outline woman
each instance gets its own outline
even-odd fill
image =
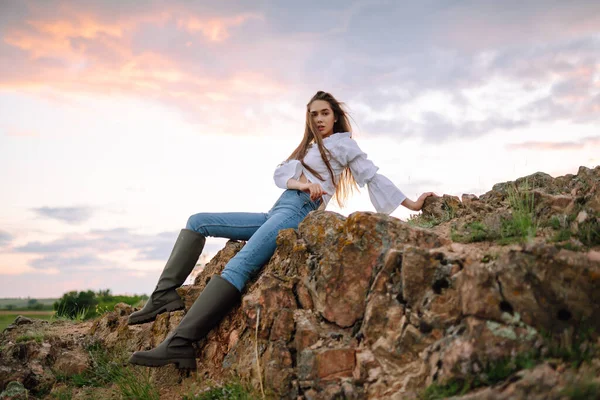
[[[434,193],[424,193],[414,202],[409,199],[388,179],[377,173],[378,168],[369,160],[351,137],[351,129],[347,116],[340,103],[331,94],[320,91],[308,102],[304,137],[300,144],[287,160],[275,169],[274,182],[285,191],[268,213],[203,213],[192,215],[189,219],[186,228],[181,231],[155,289],[143,309],[131,314],[128,321],[130,325],[152,321],[162,312],[183,309],[184,305],[175,289],[183,283],[196,264],[204,245],[206,235],[247,241],[244,247],[229,261],[220,275],[214,275],[175,330],[156,349],[135,352],[130,359],[130,363],[148,366],[160,366],[173,362],[180,368],[196,368],[195,353],[192,343],[201,339],[224,317],[239,299],[246,283],[272,256],[276,248],[276,237],[280,229],[296,228],[309,212],[326,206],[334,194],[340,207],[353,187],[367,185],[371,201],[378,212],[389,214],[401,204],[413,211],[421,210],[425,198]]]

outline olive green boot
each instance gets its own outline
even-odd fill
[[[218,324],[221,320],[239,300],[241,296],[237,288],[219,275],[213,275],[210,281],[176,328],[163,342],[154,349],[147,351],[136,351],[129,360],[130,363],[145,366],[161,366],[173,363],[179,368],[196,369],[196,353],[192,343],[204,338],[213,327]]]
[[[184,283],[196,264],[203,249],[206,240],[204,236],[194,231],[186,229],[182,229],[174,246],[171,254],[161,275],[154,291],[142,309],[131,314],[128,319],[128,324],[133,325],[153,321],[158,314],[168,311],[172,311],[179,310],[184,308],[184,303],[175,290]]]

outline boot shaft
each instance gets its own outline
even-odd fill
[[[187,229],[182,229],[179,234],[173,248],[170,256],[165,266],[157,284],[156,291],[164,290],[178,287],[182,285],[194,268],[201,254],[205,244],[206,238],[202,235],[194,231]]]
[[[233,307],[241,299],[241,294],[235,286],[223,278],[219,275],[213,275],[209,282],[205,288],[181,321],[176,330],[176,336],[191,341],[197,341],[203,338],[213,327],[219,323],[222,319]]]

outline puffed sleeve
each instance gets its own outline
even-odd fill
[[[378,173],[379,168],[375,165],[359,147],[355,140],[350,137],[340,141],[340,145],[336,149],[336,157],[343,165],[347,165],[350,169],[357,183],[361,187],[367,186],[370,199],[377,212],[388,214],[392,213],[406,198],[406,197],[388,178]]]
[[[301,175],[302,171],[302,165],[299,160],[288,160],[281,164],[277,167],[274,173],[274,178],[275,184],[279,187],[283,189],[287,189],[287,181],[292,178],[295,179],[299,179]]]

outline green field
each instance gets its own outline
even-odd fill
[[[0,310],[5,309],[10,305],[17,309],[27,308],[30,298],[0,298]],[[37,302],[42,304],[46,306],[51,306],[59,299],[55,298],[36,298]]]
[[[0,333],[9,325],[13,323],[15,319],[18,315],[22,315],[29,318],[36,319],[50,320],[53,316],[54,312],[50,311],[46,312],[42,311],[28,311],[16,312],[0,311]]]

